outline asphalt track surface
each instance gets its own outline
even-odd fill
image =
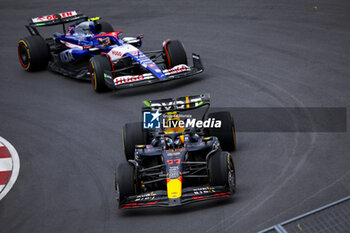
[[[238,147],[234,155],[238,179],[238,192],[231,200],[193,204],[181,208],[126,211],[117,210],[114,198],[113,175],[115,165],[123,160],[122,151],[121,128],[124,123],[140,119],[141,100],[204,93],[211,93],[213,106],[220,107],[349,107],[350,99],[350,50],[350,2],[346,0],[328,1],[321,0],[221,1],[103,1],[4,1],[0,3],[1,30],[0,45],[0,135],[10,141],[16,148],[21,158],[21,171],[15,186],[0,203],[0,233],[37,232],[82,232],[86,233],[113,232],[254,232],[350,194],[350,133],[238,133]],[[90,16],[102,16],[127,35],[145,34],[144,49],[159,49],[162,41],[169,38],[182,40],[189,53],[193,51],[201,55],[206,71],[196,78],[117,92],[95,94],[90,83],[73,80],[47,71],[27,73],[19,65],[16,48],[18,39],[28,34],[24,27],[27,18],[76,8]]]

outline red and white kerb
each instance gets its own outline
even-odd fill
[[[0,192],[2,191],[10,179],[11,175],[12,175],[13,165],[13,164],[10,152],[9,151],[6,146],[4,146],[1,142],[0,145]]]
[[[6,195],[11,189],[15,183],[19,173],[20,167],[20,162],[18,154],[16,150],[8,141],[1,137],[0,138],[0,200],[6,196]]]

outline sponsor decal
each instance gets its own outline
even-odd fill
[[[70,50],[67,50],[60,53],[60,60],[65,63],[68,63],[76,59],[73,56],[71,48]]]
[[[199,106],[202,104],[201,100],[202,100],[199,96],[198,98],[194,98],[187,100],[189,101],[183,100],[171,100],[168,102],[155,102],[151,103],[152,112],[153,111],[161,110],[163,109],[167,111],[168,111],[174,108],[175,105],[176,107],[176,109],[186,109],[188,106],[188,104],[192,104],[194,108],[195,107]]]
[[[179,156],[181,153],[181,151],[175,151],[175,152],[172,150],[168,150],[167,152],[167,156]]]
[[[156,198],[156,193],[151,192],[151,193],[140,195],[136,196],[135,202],[136,201],[141,201],[152,200]]]
[[[59,14],[61,17],[62,18],[70,17],[75,16],[77,15],[76,11],[71,11],[69,12],[59,13]]]
[[[178,65],[170,69],[168,69],[163,71],[165,75],[168,75],[166,76],[173,74],[179,73],[181,72],[190,71],[190,68],[188,66],[184,65]]]
[[[149,79],[153,79],[154,78],[152,74],[142,74],[144,75],[124,76],[118,77],[114,79],[115,85],[118,85],[126,83],[135,82]]]
[[[138,49],[133,46],[128,44],[125,44],[121,46],[116,46],[111,50],[108,53],[109,56],[111,57],[112,61],[115,61],[119,59],[124,55],[127,53],[131,54],[139,52],[138,51]]]
[[[35,18],[32,19],[33,23],[45,22],[48,21],[56,19],[58,19],[58,15],[53,14],[53,15],[42,16]]]
[[[112,54],[116,56],[122,57],[123,55],[124,54],[120,51],[118,51],[112,50]],[[100,39],[102,38],[97,38]]]
[[[115,79],[115,84],[118,85],[123,83],[127,83],[132,82],[139,81],[144,79],[144,76],[142,75],[139,75],[135,76],[123,76]]]
[[[75,16],[77,15],[76,11],[68,11],[70,12],[65,12],[57,14],[48,15],[46,16],[42,16],[35,18],[32,19],[33,24],[34,23],[37,23],[49,21],[54,20],[59,18],[58,16],[60,16],[60,18],[64,18]]]
[[[168,178],[170,179],[174,179],[179,177],[179,167],[177,166],[170,166],[169,169]]]
[[[215,188],[205,187],[206,188],[202,187],[204,188],[197,188],[193,189],[194,194],[197,195],[212,193],[215,193]]]

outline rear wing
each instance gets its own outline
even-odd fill
[[[203,95],[184,96],[186,97],[171,98],[155,100],[144,101],[145,106],[143,108],[143,112],[146,111],[158,111],[162,113],[174,111],[178,110],[181,111],[185,111],[194,109],[199,108],[205,106],[210,106],[210,95],[208,94],[201,94]]]
[[[66,33],[65,24],[71,22],[79,20],[88,20],[87,16],[79,12],[75,11],[67,11],[69,12],[65,12],[54,14],[43,16],[37,17],[30,19],[29,23],[26,27],[31,35],[40,35],[37,29],[39,27],[49,26],[62,24],[63,26],[63,32]]]

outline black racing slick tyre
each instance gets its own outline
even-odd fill
[[[168,69],[172,68],[177,65],[183,64],[187,65],[188,64],[187,59],[186,52],[184,47],[182,43],[178,40],[169,40],[165,42],[163,46],[164,57],[166,66]]]
[[[223,186],[227,187],[230,192],[235,192],[236,186],[236,176],[235,172],[234,165],[231,154],[227,152],[220,151],[216,151],[214,154],[209,157],[208,165],[208,169],[209,181],[210,186]]]
[[[96,92],[104,92],[109,90],[109,89],[106,85],[104,79],[104,71],[112,69],[110,61],[108,57],[103,55],[97,55],[93,57],[92,57],[89,62],[89,68],[90,76],[92,84],[93,87]]]
[[[133,123],[129,123],[125,124],[122,131],[123,147],[126,160],[134,159],[135,147],[135,145],[142,145],[147,144],[147,137],[146,132],[143,131],[142,124],[141,122],[137,122]]]
[[[102,22],[104,21],[98,23],[101,25],[100,32],[109,33],[109,32],[113,32],[114,30],[112,26],[112,25],[107,22]]]
[[[219,128],[209,128],[208,131],[208,136],[216,136],[219,140],[221,147],[224,151],[231,151],[235,150],[236,146],[236,137],[234,121],[232,116],[230,112],[226,112],[225,111],[221,112],[208,113],[208,118],[215,118],[215,120],[220,120],[221,122],[221,127]]]
[[[47,65],[49,60],[49,48],[45,41],[42,37],[37,35],[33,35],[33,36],[26,37],[22,39],[18,42],[18,56],[21,64],[23,68],[27,71],[36,71],[44,69]]]
[[[116,198],[119,203],[119,205],[128,197],[136,194],[136,188],[137,184],[136,183],[136,171],[134,166],[130,163],[126,162],[127,163],[121,163],[117,168],[115,174],[115,184]]]

